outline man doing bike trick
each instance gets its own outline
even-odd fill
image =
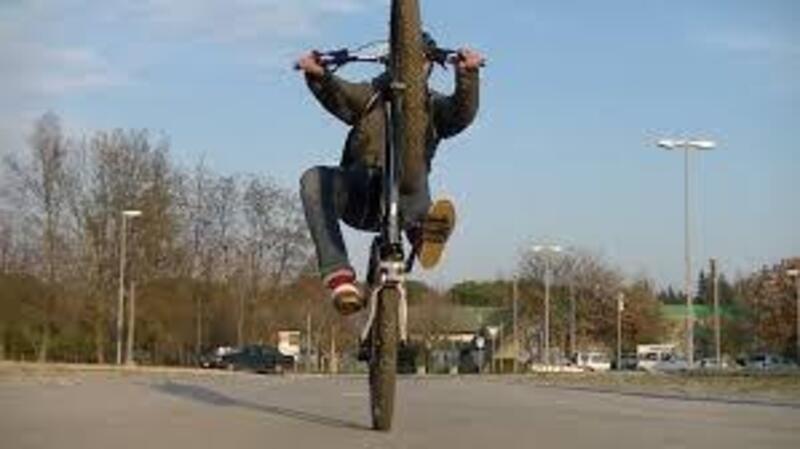
[[[377,232],[381,223],[382,170],[386,140],[386,102],[380,97],[389,78],[385,73],[367,82],[353,83],[334,75],[320,61],[318,52],[311,52],[298,59],[297,68],[303,72],[309,89],[325,109],[350,127],[339,166],[315,166],[302,174],[300,191],[307,223],[316,248],[320,273],[336,308],[343,315],[353,314],[363,307],[363,296],[357,284],[355,271],[350,263],[340,227],[340,220],[358,230]],[[413,181],[413,189],[401,192],[400,207],[403,227],[424,269],[431,268],[438,263],[445,243],[455,223],[453,204],[445,199],[432,204],[428,184],[428,174],[440,141],[457,135],[470,125],[477,113],[479,101],[479,70],[485,59],[478,53],[465,47],[451,63],[455,66],[455,89],[453,95],[444,95],[428,88],[428,128],[424,154],[426,171]],[[426,32],[423,37],[426,54],[430,57],[437,48],[436,42]],[[429,77],[433,66],[429,61],[426,68]]]

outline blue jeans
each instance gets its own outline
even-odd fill
[[[352,270],[343,238],[339,220],[356,229],[371,232],[379,232],[382,218],[381,213],[382,191],[382,171],[379,169],[356,166],[346,168],[318,166],[305,171],[300,181],[300,193],[308,226],[316,248],[320,274],[324,278],[331,273],[344,268]],[[420,222],[427,213],[431,203],[427,176],[423,176],[413,194],[400,196],[400,212],[403,229],[407,231]]]

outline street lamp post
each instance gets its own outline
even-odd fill
[[[800,366],[800,269],[792,269],[787,271],[787,274],[795,280],[796,294],[796,361]]]
[[[142,212],[138,210],[126,210],[122,212],[122,222],[120,239],[121,241],[120,246],[121,250],[120,257],[120,267],[119,290],[117,309],[117,324],[116,347],[116,361],[117,365],[122,365],[122,338],[124,322],[124,299],[125,291],[124,282],[126,254],[126,221],[128,217],[132,219],[142,215]]]
[[[550,290],[551,276],[550,255],[554,253],[560,253],[564,250],[562,247],[555,245],[538,245],[533,248],[534,253],[545,252],[545,273],[544,277],[545,285],[545,321],[544,326],[545,338],[545,357],[544,359],[545,365],[550,366]]]
[[[694,363],[694,320],[693,301],[691,290],[692,275],[691,268],[690,212],[689,202],[690,200],[690,184],[689,180],[690,156],[689,158],[690,150],[705,151],[713,150],[716,146],[715,141],[694,139],[688,140],[673,140],[665,139],[657,142],[657,146],[663,149],[670,151],[680,149],[684,150],[684,214],[685,220],[684,224],[685,254],[685,291],[687,298],[687,315],[686,319],[687,331],[686,337],[687,351],[687,360],[691,368]]]

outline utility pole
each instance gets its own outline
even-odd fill
[[[549,257],[546,260],[545,285],[545,321],[544,325],[545,339],[545,363],[549,368],[550,362],[550,285],[551,279]]]
[[[576,351],[576,304],[574,283],[574,279],[571,279],[569,284],[570,306],[570,319],[569,323],[570,345],[570,352],[569,356],[571,357],[575,355]],[[574,274],[570,275],[574,278]]]
[[[126,356],[126,365],[135,365],[134,349],[135,335],[135,281],[131,281],[130,285],[129,302],[128,331],[127,335]]]
[[[622,366],[621,363],[622,339],[622,314],[624,310],[624,300],[625,296],[623,292],[620,292],[617,296],[617,350],[616,359],[617,361],[616,366],[618,371],[620,371]]]
[[[333,375],[338,374],[338,360],[337,356],[336,335],[336,331],[335,326],[332,326],[331,329],[330,355],[329,362],[329,374]]]
[[[502,346],[504,339],[504,330],[502,324],[499,327],[499,337],[497,345],[497,352],[502,352]],[[498,357],[497,358],[498,370],[496,371],[500,374],[504,373],[503,372],[503,361],[502,356]]]
[[[312,324],[310,311],[308,310],[306,320],[306,336],[305,340],[306,352],[305,363],[306,373],[311,373],[311,330]]]
[[[716,260],[712,258],[710,261],[710,270],[712,279],[713,287],[714,320],[715,334],[715,351],[716,367],[721,369],[721,335],[720,316],[719,293],[719,279]]]
[[[244,340],[244,322],[245,296],[247,292],[245,291],[245,287],[241,284],[237,286],[237,292],[239,299],[238,309],[237,330],[237,346],[242,347]],[[243,279],[247,276],[243,275],[242,277]]]
[[[796,335],[797,339],[796,344],[796,360],[800,365],[800,276],[797,269],[795,272],[796,296]]]
[[[787,270],[787,274],[795,280],[796,294],[796,362],[800,365],[800,269],[795,269]]]
[[[551,263],[550,259],[553,254],[560,254],[565,250],[559,245],[538,245],[533,247],[534,253],[544,252],[545,271],[544,275],[545,287],[545,302],[544,306],[545,310],[544,325],[544,351],[545,353],[544,362],[549,368],[550,362],[550,286],[552,274],[551,271]]]
[[[516,275],[513,280],[512,288],[513,308],[513,329],[514,349],[513,370],[514,374],[518,373],[518,360],[520,351],[518,333],[518,281]]]

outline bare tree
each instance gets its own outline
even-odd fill
[[[12,227],[1,214],[0,217],[0,274],[7,274],[10,270],[13,244],[12,241]]]
[[[278,298],[282,286],[301,270],[309,258],[310,247],[304,220],[295,194],[277,186],[274,182],[266,178],[252,177],[244,189],[243,204],[245,253],[248,259],[249,297],[260,304],[252,315],[262,326],[251,335],[257,339],[265,339],[274,332],[272,315],[274,311],[271,303]]]
[[[311,257],[311,246],[296,193],[279,186],[265,176],[222,176],[204,168],[193,172],[174,169],[168,157],[169,143],[141,130],[98,132],[77,141],[64,139],[56,116],[48,114],[39,121],[31,140],[31,151],[23,157],[8,157],[2,182],[13,189],[13,196],[0,192],[0,274],[20,272],[1,293],[18,292],[8,297],[0,319],[0,334],[13,336],[13,355],[70,360],[93,359],[102,363],[108,358],[108,342],[115,332],[112,319],[119,278],[121,211],[138,208],[144,214],[128,227],[127,279],[137,281],[136,343],[139,350],[146,350],[155,362],[186,363],[206,345],[270,341],[278,328],[299,328],[313,310],[319,341],[349,341],[349,329],[337,325],[328,310],[318,305],[321,294],[307,300],[295,284]],[[58,348],[71,348],[52,353],[54,338],[60,338]],[[12,328],[5,325],[13,320],[17,322]]]
[[[49,111],[37,120],[29,140],[30,153],[26,159],[10,157],[6,159],[7,166],[17,182],[17,191],[28,208],[25,212],[30,221],[32,231],[37,232],[39,262],[34,269],[43,276],[47,285],[47,289],[41,311],[40,330],[40,337],[38,345],[38,360],[47,361],[53,327],[53,314],[59,290],[57,286],[61,264],[59,259],[60,231],[64,201],[60,188],[64,177],[64,163],[68,149],[66,140],[63,136],[59,117]]]
[[[755,352],[767,351],[791,357],[795,351],[796,333],[796,293],[794,280],[788,274],[789,269],[800,267],[800,258],[793,258],[768,266],[764,266],[759,270],[738,280],[736,289],[740,292],[738,300],[744,308],[742,312],[744,324],[740,323],[732,329],[750,337],[737,349]]]
[[[430,372],[430,355],[432,350],[448,345],[447,336],[456,329],[454,318],[456,314],[455,305],[451,302],[449,297],[436,291],[427,289],[422,293],[422,297],[417,305],[409,308],[409,330],[412,340],[421,342],[421,353],[426,372]]]
[[[173,258],[175,226],[172,211],[172,178],[167,158],[168,146],[165,140],[154,142],[147,131],[128,131],[116,130],[111,132],[99,132],[82,142],[81,151],[75,153],[75,168],[70,170],[69,201],[73,226],[76,236],[75,277],[85,293],[85,311],[94,334],[95,360],[104,363],[112,310],[110,300],[117,288],[118,270],[120,253],[119,240],[122,210],[136,208],[144,211],[143,218],[136,223],[130,235],[128,270],[135,269],[139,279],[147,279],[168,270]]]
[[[544,277],[548,263],[552,276],[551,302],[552,306],[551,338],[566,351],[570,349],[570,324],[573,304],[569,300],[574,299],[574,322],[576,338],[575,347],[594,345],[610,346],[615,332],[616,294],[623,289],[623,278],[617,269],[613,268],[599,256],[589,251],[573,247],[570,251],[555,255],[551,255],[529,251],[523,252],[519,267],[521,303],[521,323],[528,324],[540,322],[543,309],[541,305],[544,295]],[[546,264],[545,257],[550,257]]]

